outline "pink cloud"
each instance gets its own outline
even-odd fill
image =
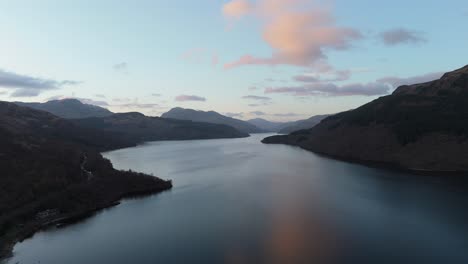
[[[219,62],[219,56],[217,54],[213,54],[212,57],[211,62],[212,66],[217,66]]]
[[[252,11],[252,6],[249,1],[245,0],[233,0],[224,5],[222,10],[224,15],[227,17],[234,18],[238,19],[239,18],[247,14]]]
[[[175,98],[175,101],[183,102],[184,101],[206,101],[206,98],[194,95],[180,95]]]
[[[262,22],[263,26],[262,33],[263,40],[272,48],[273,52],[271,56],[263,58],[247,54],[232,62],[226,63],[224,67],[228,69],[245,65],[279,65],[283,64],[299,66],[309,66],[318,60],[326,58],[325,50],[332,49],[345,49],[350,47],[352,41],[361,38],[361,34],[356,30],[349,28],[336,26],[330,10],[312,5],[303,0],[260,0],[256,5],[250,4],[248,9],[243,9],[237,12],[222,12],[227,16],[233,18],[239,18],[247,13],[251,13]],[[225,5],[225,8],[236,3],[240,0],[234,0]]]

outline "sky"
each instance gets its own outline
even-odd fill
[[[438,78],[445,72],[468,65],[468,0],[429,1],[315,0],[200,0],[196,1],[176,0],[169,1],[155,0],[116,1],[110,0],[0,0],[0,100],[9,101],[43,102],[54,99],[75,98],[119,112],[137,111],[153,116],[158,116],[173,107],[180,107],[214,111],[241,119],[261,118],[277,121],[297,120],[320,114],[330,114],[355,108],[365,103],[390,93],[399,85],[430,81]]]

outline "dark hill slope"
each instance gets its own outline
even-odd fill
[[[125,139],[124,142],[131,142],[140,143],[145,141],[168,140],[182,140],[203,139],[232,138],[247,137],[248,134],[240,132],[232,127],[225,125],[197,122],[156,117],[149,117],[139,113],[121,113],[106,117],[98,117],[70,120],[76,125],[84,128],[97,129],[109,133],[120,135]]]
[[[288,134],[297,131],[305,129],[309,129],[313,127],[319,123],[324,119],[330,115],[316,115],[307,119],[294,122],[290,125],[286,126],[279,130],[279,133],[284,134]]]
[[[299,131],[286,136],[277,136],[264,139],[263,143],[282,143],[294,145],[316,152],[350,160],[375,163],[383,163],[409,169],[420,170],[459,171],[468,171],[468,65],[463,68],[445,74],[441,79],[426,83],[399,87],[393,94],[379,98],[354,110],[337,114],[327,118],[312,129]]]
[[[157,192],[171,187],[171,183],[149,175],[115,170],[110,162],[102,157],[98,150],[125,145],[111,134],[96,130],[84,129],[49,113],[19,106],[12,103],[0,102],[0,259],[9,253],[13,244],[51,223],[85,215],[97,209],[109,206],[125,196],[130,195]],[[37,218],[38,214],[52,208],[55,214],[42,218]]]

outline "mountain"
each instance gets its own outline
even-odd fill
[[[103,158],[99,151],[126,145],[118,135],[99,130],[80,127],[68,120],[63,119],[46,112],[5,102],[0,102],[0,250],[0,259],[10,253],[14,243],[27,237],[44,227],[69,221],[88,215],[95,211],[113,205],[124,196],[159,192],[172,186],[170,181],[164,181],[156,177],[128,171],[115,170],[109,160]]]
[[[81,119],[77,119],[69,120],[76,125],[83,128],[94,129],[108,133],[121,136],[123,142],[132,142],[135,144],[146,141],[167,140],[180,140],[203,139],[228,138],[235,138],[246,137],[249,135],[239,131],[232,127],[225,125],[164,118],[156,117],[149,117],[140,113],[133,112],[129,113],[119,113],[104,117],[96,117]]]
[[[104,108],[95,105],[85,104],[80,101],[76,99],[65,99],[61,100],[52,100],[45,103],[35,103],[15,102],[16,104],[48,112],[60,117],[70,119],[82,118],[93,117],[102,117],[109,116],[113,114],[112,112]]]
[[[420,84],[399,87],[390,95],[379,98],[356,109],[330,116],[311,129],[299,131],[289,135],[269,137],[263,140],[264,143],[282,143],[300,146],[305,149],[343,159],[362,162],[383,164],[415,170],[450,171],[468,171],[468,160],[466,156],[468,149],[468,65],[455,71],[447,73],[438,80]]]
[[[259,128],[267,132],[277,132],[284,127],[292,124],[295,122],[274,122],[270,121],[260,118],[256,118],[254,119],[248,120],[247,122],[254,125]]]
[[[304,120],[301,120],[284,125],[281,129],[279,129],[278,133],[284,134],[288,134],[297,131],[305,129],[309,129],[313,127],[319,123],[324,119],[331,115],[316,115]]]
[[[225,116],[213,111],[209,111],[207,112],[181,108],[177,107],[172,109],[160,116],[164,118],[169,118],[183,120],[191,120],[193,121],[227,125],[233,127],[242,132],[247,133],[257,133],[264,132],[259,128],[245,121],[240,120]]]

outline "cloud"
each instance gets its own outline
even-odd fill
[[[130,98],[113,98],[112,101],[117,102],[130,102],[133,100]]]
[[[251,115],[262,116],[263,116],[267,114],[261,111],[251,111],[250,113]]]
[[[9,93],[6,91],[0,91],[0,95],[5,95]]]
[[[250,91],[258,90],[259,88],[255,86],[251,86],[247,89]]]
[[[324,72],[316,72],[311,74],[307,74],[297,75],[293,77],[293,80],[299,82],[307,83],[328,82],[345,81],[350,79],[351,77],[351,71],[349,70],[339,70],[329,69],[328,71]]]
[[[233,0],[224,5],[222,11],[225,16],[225,17],[238,19],[247,14],[251,12],[253,8],[249,1],[245,0]]]
[[[180,95],[175,98],[175,101],[183,102],[184,101],[206,101],[206,98],[194,95]]]
[[[255,5],[245,1],[233,0],[223,6],[223,13],[227,18],[238,19],[247,14],[251,14],[256,18],[261,21],[262,27],[262,39],[272,48],[272,55],[269,57],[258,57],[248,54],[242,56],[236,60],[225,64],[223,68],[228,69],[245,65],[284,65],[309,66],[318,60],[326,58],[325,51],[331,49],[340,50],[349,48],[352,41],[362,38],[362,34],[357,30],[350,28],[337,26],[329,9],[310,4],[310,2],[303,0],[258,0]]]
[[[283,94],[288,94],[299,97],[312,96],[376,96],[389,94],[393,90],[402,85],[408,85],[427,82],[440,78],[443,74],[442,72],[436,72],[417,76],[405,78],[391,77],[387,77],[381,78],[373,82],[365,83],[354,83],[342,85],[338,85],[328,82],[324,82],[306,83],[305,85],[285,87],[267,88],[263,91],[267,94],[272,94],[276,93]]]
[[[95,94],[95,97],[101,98],[105,98],[107,97],[103,94]]]
[[[280,117],[291,117],[302,116],[301,114],[293,113],[281,113],[277,114],[273,114],[273,116]]]
[[[46,79],[35,77],[28,76],[6,71],[4,70],[0,70],[0,87],[14,90],[10,97],[31,97],[36,96],[43,92],[43,91],[60,89],[65,86],[71,86],[80,84],[81,82],[77,81],[67,80],[59,81],[51,79]]]
[[[307,84],[302,86],[290,87],[266,88],[265,91],[266,94],[280,93],[289,94],[296,96],[351,96],[356,95],[371,96],[387,94],[389,93],[390,87],[386,84],[374,82],[365,84],[358,83],[350,84],[339,86],[335,84],[331,83],[319,83]]]
[[[382,83],[386,83],[390,85],[395,88],[396,88],[402,85],[410,85],[414,84],[423,83],[435,80],[440,79],[444,73],[445,72],[433,72],[435,73],[430,73],[422,75],[405,78],[401,78],[392,76],[382,78],[376,81]]]
[[[159,105],[160,104],[148,103],[142,103],[134,102],[132,103],[128,103],[124,104],[112,105],[115,107],[139,109],[157,108],[166,108]]]
[[[211,59],[211,63],[213,67],[217,66],[219,62],[219,56],[217,54],[213,54]]]
[[[232,117],[238,117],[242,118],[243,117],[243,113],[242,112],[238,113],[232,113],[228,112],[224,114],[227,116]]]
[[[124,72],[126,73],[128,69],[128,64],[125,62],[121,62],[119,63],[118,63],[114,65],[113,64],[113,69],[119,72]]]
[[[427,39],[424,37],[422,32],[412,31],[407,29],[401,28],[396,28],[398,29],[394,29],[383,32],[379,35],[379,37],[384,44],[388,46],[395,46],[401,44],[418,44],[422,43],[427,42]]]
[[[270,97],[262,96],[250,95],[246,95],[248,96],[243,96],[242,99],[256,100],[261,101],[268,101],[272,99]]]
[[[151,96],[157,97],[161,97],[162,95],[163,94],[156,93],[152,93]]]

